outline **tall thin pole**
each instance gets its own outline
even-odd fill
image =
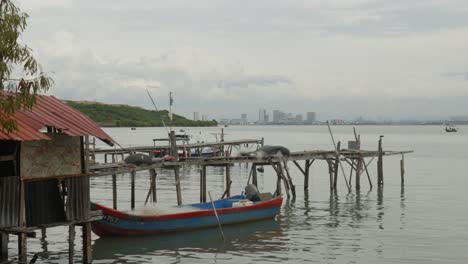
[[[338,156],[339,154],[336,143],[335,142],[331,128],[327,119],[327,124],[328,128],[332,141],[332,142],[334,146],[336,155]],[[349,191],[351,192],[351,187],[350,187],[345,173],[344,168],[339,158],[338,159],[339,165],[340,165],[343,176],[345,180],[345,182]]]

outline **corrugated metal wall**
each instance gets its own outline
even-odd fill
[[[0,177],[0,228],[9,227],[14,227],[18,226],[19,208],[19,185],[20,185],[18,176],[11,177]]]
[[[55,179],[51,180],[34,182],[29,182],[25,184],[26,217],[26,226],[35,226],[44,224],[48,224],[66,221],[64,202],[61,196],[58,184],[59,184],[58,180]]]
[[[90,185],[89,176],[84,177],[74,177],[65,179],[65,182],[67,190],[67,201],[66,206],[67,218],[69,221],[74,220],[87,220],[89,215],[90,207]]]

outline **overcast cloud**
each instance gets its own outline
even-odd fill
[[[160,108],[167,108],[169,90],[174,93],[176,111],[190,118],[195,110],[207,114],[212,118],[249,113],[249,119],[255,120],[260,107],[270,110],[277,109],[293,112],[317,111],[322,118],[360,116],[404,119],[409,117],[444,118],[453,115],[468,114],[468,63],[468,2],[459,0],[342,0],[249,0],[185,0],[148,1],[26,0],[19,2],[22,8],[30,14],[29,26],[23,40],[33,48],[46,70],[52,72],[56,85],[49,93],[64,99],[91,100],[112,103],[124,103],[152,108],[144,88],[150,88]]]

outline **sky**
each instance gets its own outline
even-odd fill
[[[17,0],[18,5],[30,16],[22,41],[33,49],[43,68],[55,81],[55,86],[47,93],[63,99],[83,100],[134,105],[152,109],[152,104],[145,92],[148,88],[155,99],[158,108],[167,109],[169,91],[174,93],[174,111],[191,119],[195,110],[212,118],[239,118],[242,113],[247,113],[249,121],[257,121],[259,107],[270,112],[275,109],[296,113],[317,112],[318,119],[341,118],[350,119],[358,117],[399,120],[420,119],[444,119],[456,115],[468,115],[468,0],[220,0],[135,0],[131,1],[109,0]]]

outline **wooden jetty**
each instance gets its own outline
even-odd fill
[[[339,141],[335,150],[315,150],[291,152],[288,156],[274,156],[256,155],[256,151],[244,156],[232,156],[231,150],[245,144],[255,144],[258,150],[265,144],[263,139],[257,140],[253,139],[207,143],[186,144],[184,148],[219,147],[229,149],[224,156],[208,157],[196,157],[178,156],[178,151],[183,146],[175,146],[175,142],[169,147],[173,156],[177,156],[177,160],[162,161],[156,164],[134,165],[115,161],[116,149],[98,150],[92,152],[94,157],[98,155],[112,155],[114,162],[108,163],[106,158],[104,164],[94,164],[90,169],[94,176],[100,176],[113,175],[113,208],[117,209],[116,175],[130,173],[132,178],[131,197],[131,209],[135,208],[134,191],[136,171],[149,170],[150,182],[146,202],[151,196],[153,201],[156,201],[156,169],[173,170],[175,179],[177,201],[179,205],[183,203],[180,182],[180,167],[185,166],[200,166],[200,202],[206,202],[207,192],[206,183],[207,177],[206,168],[210,166],[225,168],[226,183],[224,196],[230,196],[231,178],[230,171],[233,164],[252,164],[249,176],[249,183],[257,184],[257,171],[264,166],[271,166],[276,173],[277,183],[276,194],[282,194],[282,187],[288,198],[295,198],[295,187],[290,174],[289,164],[291,161],[304,176],[304,189],[309,188],[309,174],[310,168],[315,161],[325,161],[329,168],[330,190],[336,192],[340,165],[342,169],[342,174],[349,191],[351,191],[353,174],[354,174],[356,191],[361,188],[361,176],[365,174],[370,186],[373,186],[368,168],[371,162],[377,159],[377,183],[379,187],[383,186],[383,157],[401,155],[401,174],[402,184],[404,180],[404,155],[413,151],[384,151],[382,147],[382,138],[379,139],[379,148],[375,150],[360,150],[360,137],[356,134],[356,141],[348,141],[348,149],[341,149]],[[122,159],[132,153],[140,151],[144,153],[152,153],[162,148],[158,146],[147,146],[141,147],[124,149],[117,153]],[[349,175],[345,173],[341,163],[347,164],[350,168]],[[304,165],[299,164],[304,160]]]

